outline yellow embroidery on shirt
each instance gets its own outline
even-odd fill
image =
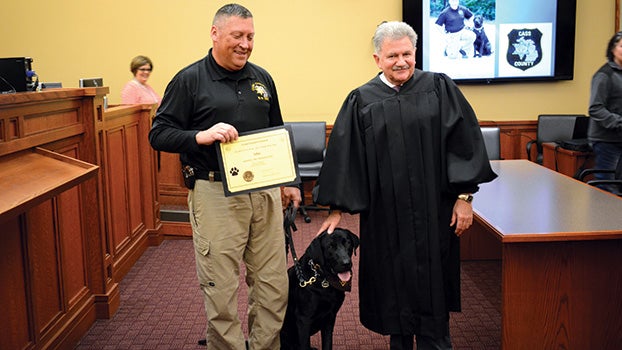
[[[252,90],[256,93],[259,100],[268,101],[269,101],[269,94],[267,89],[262,83],[258,82],[254,82],[252,85]]]

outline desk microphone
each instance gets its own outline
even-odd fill
[[[31,70],[27,70],[26,72],[27,80],[27,89],[31,91],[35,91],[40,90],[39,87],[39,80],[38,76],[35,71]],[[34,83],[33,81],[33,76],[35,79]]]

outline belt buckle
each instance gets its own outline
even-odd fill
[[[209,171],[208,174],[208,180],[211,182],[215,182],[215,176],[214,171]]]

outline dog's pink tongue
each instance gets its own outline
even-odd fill
[[[351,272],[349,271],[345,272],[338,273],[338,278],[339,276],[340,280],[345,282],[350,280],[351,276]]]

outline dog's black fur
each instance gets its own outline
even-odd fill
[[[476,38],[474,42],[474,56],[477,57],[487,56],[492,54],[491,44],[483,27],[484,19],[482,15],[475,15],[473,21],[474,26],[473,31],[476,35]]]
[[[351,257],[359,245],[359,238],[348,229],[336,228],[333,233],[329,234],[325,231],[313,239],[309,246],[299,260],[299,265],[302,273],[303,287],[294,265],[288,270],[289,280],[289,300],[284,322],[280,335],[282,350],[305,350],[310,349],[310,337],[321,330],[322,350],[332,350],[333,331],[337,314],[345,298],[345,292],[350,290],[352,271],[352,262]],[[310,281],[315,275],[315,282]]]

